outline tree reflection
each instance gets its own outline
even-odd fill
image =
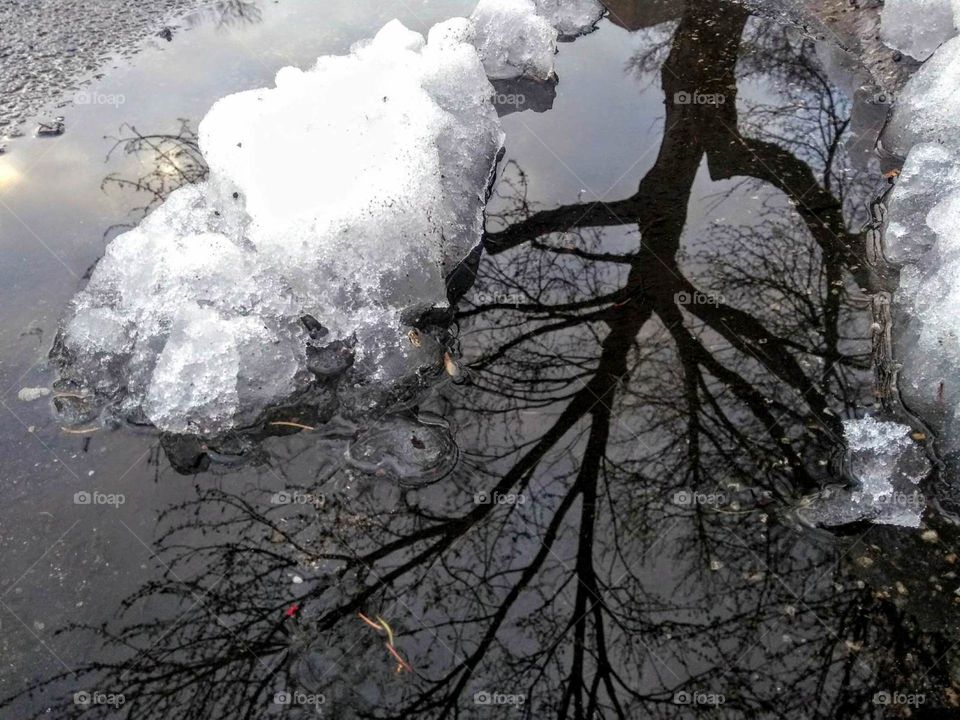
[[[115,143],[108,154],[108,158],[119,150],[136,158],[147,169],[138,176],[131,177],[123,173],[112,173],[103,180],[101,187],[105,190],[112,188],[140,193],[148,199],[144,205],[133,210],[136,222],[108,228],[106,235],[117,229],[133,227],[178,188],[205,180],[208,174],[208,168],[200,149],[198,136],[187,119],[180,119],[180,127],[176,133],[144,134],[131,125],[124,125],[120,127],[121,136],[115,139]]]
[[[204,6],[194,13],[187,16],[187,20],[190,25],[195,25],[206,22],[213,22],[218,29],[228,28],[240,25],[256,24],[262,20],[262,10],[259,6],[258,0],[217,0]]]
[[[164,513],[157,548],[166,572],[124,602],[121,617],[108,628],[70,628],[107,643],[102,658],[84,670],[83,685],[125,695],[129,718],[315,716],[317,707],[276,693],[322,694],[327,717],[499,717],[617,718],[698,716],[863,718],[916,709],[876,704],[875,692],[925,693],[927,707],[950,705],[954,652],[945,621],[953,612],[948,550],[957,532],[944,528],[932,543],[885,529],[848,540],[795,527],[805,498],[836,478],[829,459],[839,446],[840,419],[871,400],[871,328],[864,292],[878,287],[853,210],[862,194],[843,163],[844,104],[815,65],[811,44],[753,23],[742,9],[708,0],[683,9],[661,69],[666,114],[659,156],[631,197],[541,209],[529,201],[523,168],[508,165],[494,200],[476,287],[457,315],[473,384],[438,393],[431,405],[454,423],[463,453],[459,469],[445,481],[408,493],[384,477],[365,477],[338,460],[350,429],[269,441],[266,460],[246,487],[199,485],[196,496]],[[743,222],[711,225],[702,238],[685,235],[695,180],[704,167],[728,198],[759,192],[757,213]],[[738,81],[775,77],[801,94],[763,105],[737,98]],[[362,616],[388,620],[407,673]],[[926,594],[936,599],[939,623],[924,619],[915,604]],[[111,707],[78,708],[67,702],[61,712],[109,715]],[[724,102],[677,102],[698,93]],[[904,558],[915,558],[915,570],[896,566]]]

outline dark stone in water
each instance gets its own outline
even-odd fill
[[[50,121],[41,121],[38,125],[36,133],[39,136],[58,136],[63,134],[65,130],[65,126],[64,117],[59,116]]]

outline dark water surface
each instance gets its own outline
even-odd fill
[[[224,93],[269,84],[277,68],[345,50],[395,16],[417,30],[471,9],[472,2],[282,2],[238,17],[207,13],[188,31],[109,72],[91,92],[123,97],[123,104],[66,106],[67,134],[57,139],[19,138],[0,159],[0,371],[3,474],[0,528],[1,716],[235,718],[239,717],[820,718],[953,717],[960,660],[954,527],[929,511],[920,530],[852,524],[834,531],[812,528],[804,512],[822,488],[840,483],[841,420],[879,411],[887,399],[876,388],[871,294],[884,288],[866,253],[868,206],[883,185],[876,163],[851,162],[844,141],[853,107],[822,66],[823,50],[797,33],[725,3],[659,4],[655,27],[641,4],[613,3],[618,20],[561,47],[554,104],[505,115],[507,150],[489,210],[486,252],[457,316],[465,382],[441,382],[417,409],[427,425],[376,417],[303,430],[290,426],[241,457],[125,426],[66,433],[48,401],[17,399],[23,387],[51,387],[55,374],[45,359],[67,304],[117,228],[172,185],[169,151],[190,153],[196,121]],[[439,483],[405,489],[396,468],[457,465]],[[154,144],[110,148],[140,133]]]

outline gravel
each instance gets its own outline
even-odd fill
[[[144,39],[161,31],[170,19],[202,4],[201,0],[1,0],[0,8],[0,135],[13,135],[24,121],[35,115],[49,102],[70,91],[76,90],[93,77],[107,61],[132,55]]]

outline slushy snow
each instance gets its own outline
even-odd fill
[[[410,340],[411,316],[446,305],[445,277],[482,239],[484,198],[504,140],[469,22],[460,19],[432,28],[429,41],[395,21],[345,56],[321,57],[312,69],[284,68],[276,75],[276,86],[234,94],[217,102],[199,126],[200,147],[211,169],[208,181],[178,190],[138,226],[112,241],[87,286],[76,298],[58,344],[63,379],[104,396],[125,416],[145,420],[168,432],[211,435],[254,423],[271,406],[295,398],[314,382],[310,358],[352,344],[355,371],[371,381],[390,384],[441,358],[443,350],[427,336]]]

